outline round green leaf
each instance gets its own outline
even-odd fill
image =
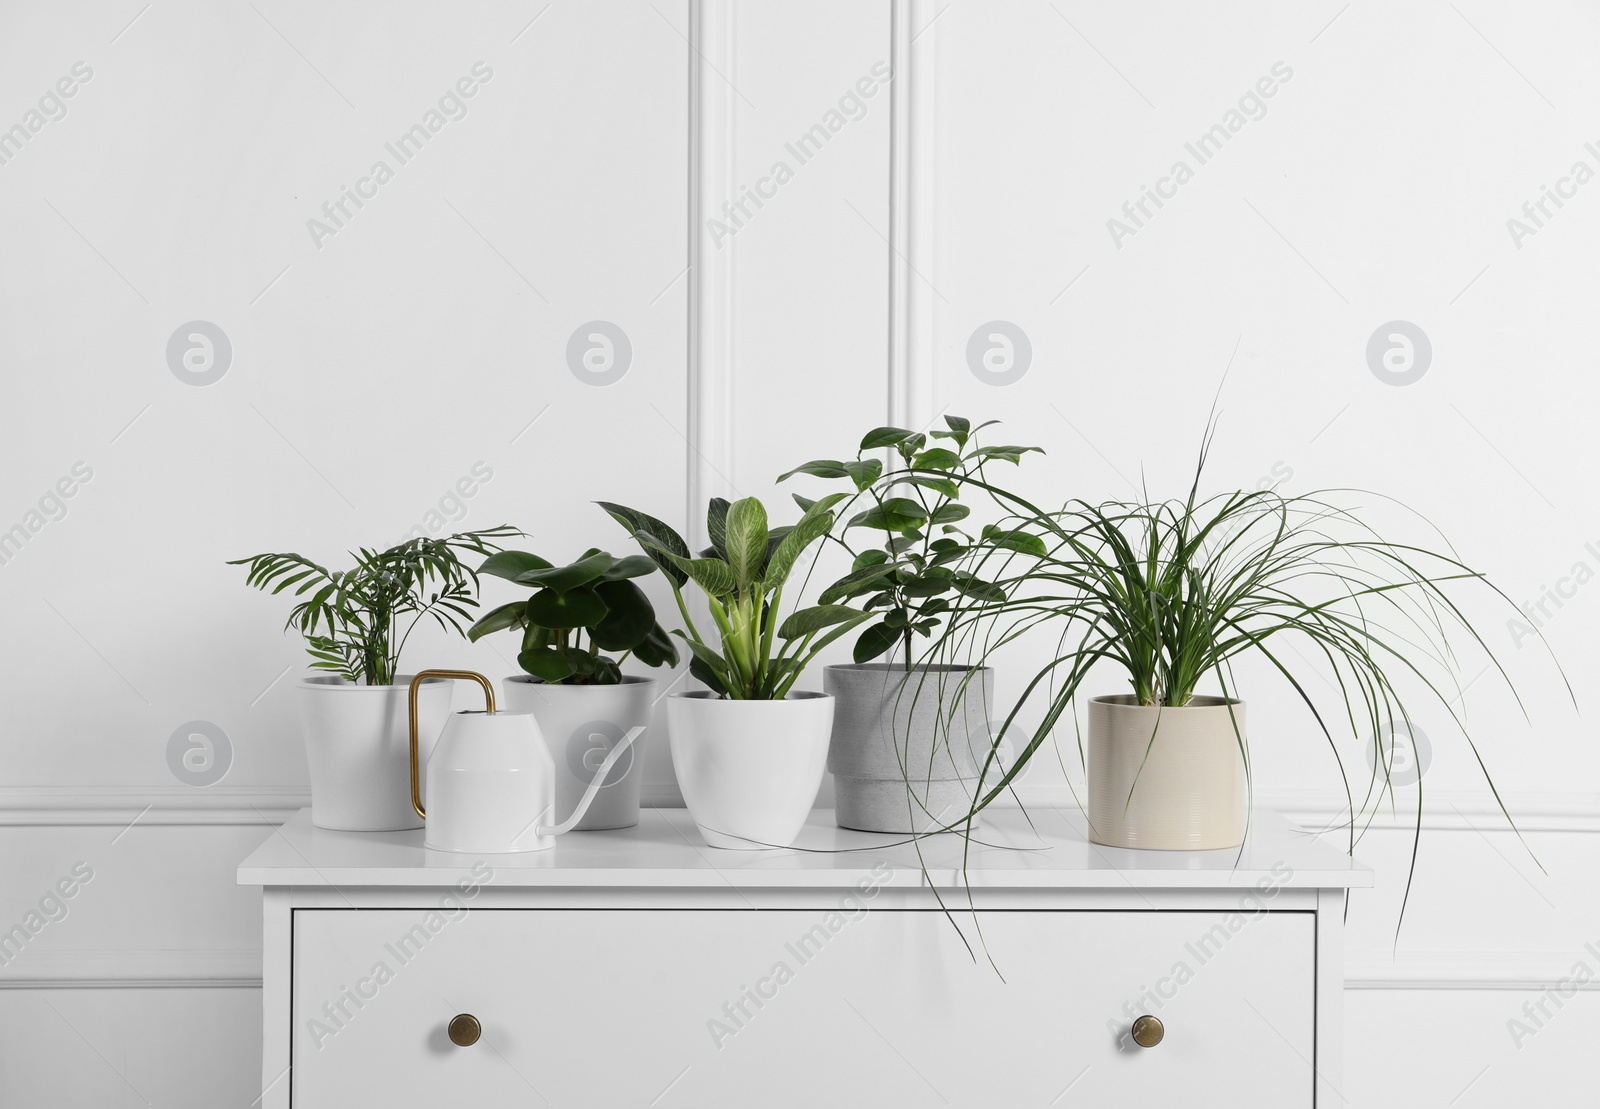
[[[549,629],[566,629],[589,628],[601,622],[607,614],[607,606],[593,589],[581,588],[562,593],[546,587],[533,595],[527,603],[526,614],[530,622]]]
[[[604,618],[590,628],[591,638],[602,650],[623,651],[635,649],[655,625],[655,616],[651,603],[644,593],[631,581],[621,580],[600,583],[593,589],[607,609]]]

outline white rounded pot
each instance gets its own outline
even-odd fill
[[[1246,822],[1247,789],[1242,740],[1246,737],[1244,703],[1197,695],[1184,707],[1142,706],[1129,694],[1095,698],[1089,704],[1089,742],[1087,760],[1090,840],[1113,847],[1177,850],[1205,850],[1237,847],[1244,841]]]
[[[567,821],[610,750],[634,727],[648,727],[657,682],[647,678],[625,675],[619,685],[555,686],[523,673],[502,679],[504,708],[534,715],[554,763],[555,791],[555,824]],[[574,826],[575,831],[632,827],[638,823],[643,760],[642,744],[648,733],[639,737],[614,765],[587,812]]]
[[[313,825],[325,829],[360,831],[389,831],[423,827],[411,803],[408,709],[409,675],[400,677],[393,686],[356,685],[332,675],[307,677],[297,683],[300,716],[310,777]],[[431,752],[449,715],[452,690],[450,682],[429,679],[418,688],[419,754],[424,761]]]
[[[706,843],[713,847],[745,850],[789,846],[796,838],[814,803],[825,768],[835,700],[827,694],[794,691],[783,701],[723,699],[705,692],[675,694],[668,699],[671,759],[688,809]]]
[[[909,672],[895,663],[828,665],[824,670],[824,689],[837,700],[826,768],[834,775],[837,823],[843,828],[899,834],[921,833],[947,825],[968,813],[977,784],[977,775],[991,747],[988,707],[993,693],[993,670],[987,667],[974,676],[971,667],[943,665],[915,667]],[[950,708],[959,697],[961,705],[952,718]]]

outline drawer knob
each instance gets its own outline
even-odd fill
[[[481,1036],[481,1026],[477,1018],[470,1014],[463,1013],[452,1018],[447,1029],[449,1038],[454,1044],[464,1047],[474,1045]]]
[[[1142,1048],[1152,1048],[1161,1043],[1164,1037],[1164,1027],[1159,1018],[1147,1014],[1137,1018],[1132,1025],[1131,1036],[1135,1043]]]

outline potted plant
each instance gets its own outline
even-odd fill
[[[690,646],[690,672],[708,688],[704,691],[673,694],[668,700],[671,756],[685,802],[708,846],[748,850],[792,844],[809,813],[822,779],[834,704],[830,694],[794,690],[796,679],[823,648],[872,616],[845,605],[823,604],[797,610],[780,622],[784,587],[799,557],[834,525],[832,506],[845,497],[838,493],[811,504],[794,526],[769,528],[766,510],[758,499],[711,500],[706,521],[712,547],[695,558],[681,536],[659,520],[621,505],[601,504],[627,530],[669,579],[685,627],[674,631]],[[715,629],[714,637],[701,636],[681,592],[690,580],[703,592]]]
[[[505,708],[533,714],[556,766],[556,824],[569,818],[608,753],[633,727],[647,727],[655,700],[655,680],[622,673],[620,664],[630,656],[650,667],[677,665],[678,655],[670,636],[659,625],[651,602],[632,579],[655,572],[655,562],[641,554],[619,559],[592,547],[572,563],[560,567],[532,553],[504,550],[489,556],[477,573],[503,578],[533,590],[529,598],[504,604],[483,616],[467,633],[472,640],[510,629],[521,634],[518,661],[525,673],[503,679]],[[588,810],[574,827],[579,831],[635,826],[639,816],[641,736],[612,768]]]
[[[364,548],[350,554],[355,564],[346,570],[330,570],[298,554],[265,553],[228,563],[248,566],[247,584],[277,594],[293,588],[293,596],[306,598],[294,606],[285,625],[305,636],[312,669],[327,673],[304,678],[297,684],[312,796],[312,820],[319,828],[371,831],[422,827],[410,800],[407,688],[411,676],[398,673],[401,653],[411,632],[425,619],[459,633],[477,605],[477,574],[460,560],[464,554],[488,555],[498,550],[497,541],[520,533],[505,526],[436,539],[416,538],[382,551]],[[420,734],[425,735],[423,756],[430,752],[449,714],[450,683],[429,681],[419,689]]]
[[[864,628],[854,643],[853,662],[824,667],[824,689],[837,699],[827,765],[834,776],[837,824],[852,829],[903,834],[937,829],[969,808],[980,762],[991,747],[989,711],[993,695],[993,668],[963,664],[960,651],[917,649],[952,615],[975,612],[1006,597],[1003,589],[968,569],[975,539],[962,526],[972,511],[960,498],[968,489],[996,490],[985,467],[998,462],[1016,464],[1035,447],[977,445],[977,429],[966,419],[947,415],[944,428],[929,435],[895,427],[877,427],[862,439],[854,461],[813,460],[778,477],[780,482],[798,474],[851,481],[855,492],[846,509],[865,498],[868,506],[845,518],[832,536],[853,558],[849,573],[822,592],[819,602],[852,601],[881,617]],[[1024,532],[1003,532],[992,526],[983,533],[991,545],[1043,553],[1039,538]],[[874,536],[862,550],[851,544],[852,532]],[[889,448],[890,468],[871,454]],[[927,646],[951,647],[953,641],[933,640]],[[894,653],[898,659],[872,661]]]
[[[1086,769],[1089,835],[1096,843],[1125,848],[1213,849],[1239,846],[1246,836],[1251,763],[1245,709],[1232,675],[1235,662],[1252,657],[1287,682],[1337,757],[1336,729],[1372,748],[1374,773],[1363,800],[1346,779],[1352,849],[1362,813],[1391,791],[1395,731],[1411,727],[1413,694],[1429,699],[1466,730],[1456,707],[1461,690],[1456,648],[1472,645],[1510,686],[1507,674],[1452,595],[1464,584],[1484,581],[1449,549],[1386,539],[1335,491],[1289,497],[1271,490],[1199,496],[1209,433],[1187,498],[1161,502],[1068,503],[1061,511],[1036,512],[1022,524],[1048,547],[1041,559],[1014,577],[996,576],[1010,595],[977,617],[994,622],[986,641],[996,647],[1036,628],[1054,647],[1005,720],[1008,726],[1032,703],[1040,721],[1011,767],[998,768],[991,753],[972,812],[994,802],[1065,719],[1077,727],[1076,704],[1088,676],[1104,661],[1126,673],[1128,690],[1089,700],[1087,751],[1077,738]],[[971,633],[954,626],[945,635]]]

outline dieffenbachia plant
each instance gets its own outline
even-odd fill
[[[845,605],[825,604],[799,609],[780,621],[784,587],[802,553],[830,532],[834,522],[832,507],[846,497],[838,493],[811,503],[794,526],[769,527],[766,509],[756,497],[731,502],[718,498],[710,501],[706,525],[713,546],[696,557],[679,534],[659,519],[620,505],[600,501],[601,507],[629,532],[670,581],[685,628],[674,630],[691,648],[690,672],[714,692],[728,699],[783,700],[807,665],[828,645],[873,615]],[[691,617],[681,589],[692,580],[704,594],[715,626],[716,637],[703,637]]]
[[[535,589],[529,598],[500,606],[483,616],[467,633],[473,641],[494,632],[515,629],[522,635],[518,663],[524,671],[553,685],[609,685],[621,682],[620,663],[630,655],[649,666],[676,666],[679,657],[671,639],[658,623],[650,600],[631,579],[655,572],[655,562],[639,554],[618,559],[592,547],[571,564],[559,567],[532,553],[506,550],[490,556],[477,571]]]

